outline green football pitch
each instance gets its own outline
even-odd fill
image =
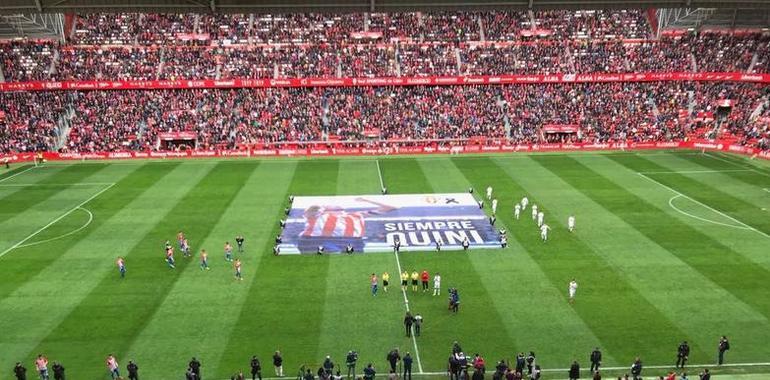
[[[716,153],[654,151],[642,153],[598,153],[326,159],[268,159],[54,163],[0,169],[0,379],[10,378],[13,364],[21,360],[33,374],[33,357],[40,353],[65,364],[70,379],[106,379],[105,355],[115,353],[123,370],[129,359],[138,363],[144,379],[182,379],[190,357],[200,358],[205,379],[225,379],[241,368],[246,373],[252,354],[262,359],[265,377],[274,377],[270,357],[277,348],[284,354],[284,373],[293,378],[302,364],[317,367],[327,354],[341,364],[348,349],[360,352],[359,366],[373,362],[379,373],[386,372],[386,353],[395,346],[416,356],[415,371],[432,377],[444,373],[452,341],[459,341],[467,354],[480,353],[491,363],[533,350],[548,379],[562,379],[575,358],[587,369],[590,350],[601,347],[608,373],[622,373],[638,355],[648,367],[645,376],[664,374],[674,362],[677,345],[685,339],[691,344],[691,365],[714,365],[719,337],[727,334],[732,346],[725,359],[730,366],[711,369],[732,378],[751,373],[753,380],[770,376],[770,163]],[[497,225],[508,230],[508,249],[401,253],[398,258],[391,252],[344,255],[272,255],[272,245],[290,195],[380,194],[381,180],[391,194],[475,191],[477,197],[490,185],[499,201]],[[389,272],[395,284],[399,269],[441,272],[443,286],[459,288],[463,304],[458,314],[449,313],[445,293],[438,297],[393,286],[373,297],[369,290],[369,274]],[[179,231],[185,232],[195,253],[204,247],[210,254],[211,271],[200,271],[197,258],[187,259],[176,253],[177,269],[165,266],[162,245]],[[511,206],[525,195],[543,210],[552,229],[546,244],[528,214],[514,221]],[[242,255],[244,281],[236,281],[221,247],[240,233],[247,239]],[[405,297],[411,310],[424,316],[423,335],[412,340],[404,335]],[[567,285],[573,277],[580,283],[575,304],[568,304]],[[118,255],[126,258],[128,274],[122,281],[114,263]],[[570,213],[577,217],[577,231],[569,234],[565,224]]]

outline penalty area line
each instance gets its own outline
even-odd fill
[[[3,182],[22,174],[27,172],[31,170],[36,168],[36,166],[31,166],[33,167],[28,168],[17,173],[15,173],[7,177],[0,179],[0,182]]]
[[[646,179],[680,196],[688,199],[693,202],[698,204],[732,221],[749,230],[751,230],[765,237],[770,239],[770,235],[751,226],[710,206],[699,201],[670,187],[642,173],[638,172],[637,174]]]
[[[4,251],[0,252],[0,258],[28,241],[32,238],[51,226],[75,211],[113,187],[116,183],[113,183],[108,186],[93,195],[84,201],[69,210],[53,220],[41,228],[34,232]]]
[[[77,233],[82,230],[86,228],[90,225],[93,220],[93,215],[91,211],[82,207],[78,207],[76,208],[85,211],[88,215],[88,219],[85,224],[78,228],[74,230],[64,234],[51,238],[43,240],[25,244],[20,245],[15,248],[22,248],[34,246],[61,239]]]

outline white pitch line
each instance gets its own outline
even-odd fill
[[[423,370],[420,357],[419,350],[414,332],[414,330],[412,330],[411,336],[413,343],[418,370],[419,372],[416,374],[423,374]],[[394,250],[394,255],[396,259],[397,267],[398,271],[396,276],[400,276],[402,272],[402,268],[400,262],[399,253]],[[405,307],[407,312],[410,312],[409,302],[406,293],[406,291],[403,287],[401,288]],[[378,173],[381,186],[381,190],[385,188],[378,159],[375,160],[377,167]]]
[[[734,166],[743,168],[747,168],[749,167],[745,165],[749,165],[751,164],[742,165],[737,163],[715,155],[710,153],[705,153],[704,155],[710,158],[730,164]],[[770,174],[761,171],[755,168],[750,168],[749,171],[752,171],[759,174],[770,177]]]
[[[661,171],[639,172],[645,174],[687,174],[710,173],[716,173],[739,172],[748,172],[754,170],[748,169],[737,169],[733,170],[701,170],[679,171]]]
[[[27,187],[42,186],[40,187],[47,186],[108,186],[114,183],[108,182],[101,183],[99,182],[86,182],[84,183],[35,183],[13,184],[0,184],[0,187]]]
[[[747,224],[716,209],[699,201],[672,188],[654,179],[643,174],[638,172],[637,174],[656,184],[669,190],[670,191],[688,199],[725,217],[746,228],[764,236],[770,239],[770,235],[751,226],[747,225]]]
[[[19,245],[19,246],[15,248],[22,248],[34,246],[61,239],[74,234],[88,227],[91,223],[93,219],[93,215],[91,211],[82,207],[76,208],[82,210],[88,213],[89,217],[85,224],[78,228],[65,234],[61,235],[51,238],[26,244]]]
[[[385,188],[382,175],[380,166],[379,161],[379,159],[375,159],[379,178],[379,179],[381,187],[379,188],[383,189]]]
[[[751,229],[748,227],[740,226],[729,224],[719,222],[697,216],[686,212],[678,208],[673,204],[673,200],[674,200],[682,196],[680,195],[676,195],[669,199],[669,206],[678,212],[685,215],[695,219],[714,224],[733,228],[747,230]]]
[[[418,370],[419,370],[418,374],[423,374],[423,369],[421,363],[419,351],[416,340],[414,332],[412,331],[411,335],[415,351],[415,357],[417,362]],[[407,312],[410,312],[409,303],[406,293],[406,291],[403,287],[401,288],[404,300],[404,304]],[[399,254],[394,250],[394,253],[396,260],[398,270],[397,275],[400,276],[402,272],[402,268],[400,264]]]
[[[9,252],[17,248],[23,244],[27,241],[57,222],[100,195],[113,187],[116,183],[113,183],[98,192],[79,204],[63,214],[36,231],[26,237],[9,248],[2,252],[0,252],[0,258]]]
[[[2,179],[0,179],[0,182],[3,182],[22,174],[26,172],[36,168],[37,167],[33,166],[29,168],[14,174],[9,176]]]
[[[769,192],[770,192],[770,188],[763,188],[764,191]]]

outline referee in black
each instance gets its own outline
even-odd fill
[[[241,253],[243,252],[243,248],[244,238],[242,235],[238,235],[235,239],[236,242],[238,247],[238,252]]]

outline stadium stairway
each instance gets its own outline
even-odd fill
[[[691,62],[692,72],[697,72],[698,69],[696,68],[698,67],[697,62],[695,55],[694,55],[691,51],[689,55]]]
[[[5,78],[2,70],[2,67],[0,67],[0,83],[4,83],[5,82]]]
[[[752,57],[751,63],[750,64],[747,70],[747,73],[752,73],[755,66],[758,61],[758,54],[755,52]]]
[[[56,67],[58,62],[60,58],[60,54],[58,49],[54,49],[53,52],[53,57],[50,65],[48,70],[48,74],[49,78],[53,78],[57,71]]]
[[[485,32],[483,24],[483,22],[480,16],[477,16],[477,21],[479,29],[479,39],[482,43],[485,42],[486,42]],[[458,61],[459,63],[459,58]]]

